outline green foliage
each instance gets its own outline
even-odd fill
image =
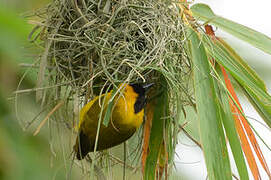
[[[271,127],[271,97],[267,91],[264,83],[254,70],[250,68],[248,64],[225,42],[220,38],[216,39],[212,39],[203,34],[200,36],[203,42],[195,42],[200,48],[202,43],[210,59],[215,59],[215,61],[224,67],[237,82],[240,86],[243,92],[247,97],[269,127]],[[271,50],[271,39],[265,35],[249,28],[214,14],[212,10],[206,4],[194,4],[191,8],[194,17],[205,22],[205,23],[214,25],[223,30],[260,49],[265,52],[270,54]],[[238,171],[241,179],[248,179],[248,174],[245,162],[241,148],[240,141],[235,129],[231,111],[229,108],[228,96],[232,97],[226,89],[224,84],[224,80],[221,76],[220,71],[214,71],[216,78],[216,83],[220,83],[216,88],[216,93],[220,100],[215,104],[219,107],[213,114],[220,112],[224,128],[230,144]],[[213,175],[210,169],[212,166],[208,161],[213,155],[205,153],[205,158],[207,162],[208,176]],[[202,76],[209,70],[201,69]],[[205,52],[198,52],[198,56],[202,56]],[[196,101],[200,100],[199,95],[197,98],[197,90],[196,92]],[[203,144],[204,146],[204,139],[201,139]],[[198,111],[199,116],[203,115]],[[198,70],[194,69],[194,74]],[[238,108],[238,106],[234,100],[233,101]],[[209,133],[206,133],[201,136],[207,135]],[[195,84],[195,88],[197,89],[197,84]],[[200,70],[200,65],[198,67]]]
[[[222,124],[222,120],[219,111],[219,106],[218,99],[215,92],[214,81],[212,77],[208,60],[206,55],[204,46],[200,42],[198,35],[192,29],[188,29],[187,34],[189,41],[191,53],[191,57],[193,64],[195,96],[196,101],[199,124],[199,128],[201,141],[203,147],[203,151],[205,156],[205,160],[208,172],[209,179],[213,180],[218,179],[222,180],[231,179],[231,174],[230,163],[228,155],[224,133]]]
[[[154,101],[154,111],[151,131],[149,145],[149,151],[146,162],[144,179],[147,180],[152,180],[156,178],[156,172],[158,164],[157,163],[159,156],[161,144],[163,143],[163,134],[168,132],[164,132],[165,128],[165,121],[169,119],[164,118],[167,117],[167,103],[163,103],[168,101],[168,95],[165,87],[164,90],[160,96],[155,100]],[[164,84],[162,85],[165,85],[165,81]]]
[[[261,116],[271,128],[271,97],[268,93],[264,84],[259,78],[254,71],[247,64],[245,65],[245,61],[242,60],[240,56],[238,56],[236,52],[231,48],[221,41],[216,41],[216,43],[212,43],[207,37],[203,38],[206,43],[206,48],[209,54],[216,59],[216,61],[222,65],[235,79],[242,87],[246,95],[250,98],[252,103]]]
[[[229,143],[232,150],[233,155],[240,178],[241,179],[249,179],[246,164],[239,139],[239,137],[236,130],[235,124],[230,107],[228,95],[224,87],[219,84],[216,90],[220,100],[220,111],[222,118],[223,125],[226,133],[227,138],[229,139]],[[224,78],[221,71],[220,67],[216,68],[219,74],[219,77],[223,80]]]

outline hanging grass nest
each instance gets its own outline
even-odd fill
[[[43,19],[42,23],[43,28],[40,34],[44,51],[40,61],[40,67],[38,83],[38,87],[50,87],[37,92],[40,99],[43,99],[45,104],[52,104],[56,108],[56,103],[63,99],[67,105],[63,107],[56,119],[64,123],[70,127],[75,126],[69,120],[78,119],[78,115],[74,115],[78,110],[71,111],[70,109],[84,104],[92,98],[106,91],[113,86],[117,87],[118,83],[142,83],[151,82],[160,87],[166,84],[167,87],[168,101],[163,103],[168,105],[170,113],[166,115],[173,118],[177,113],[177,99],[182,101],[183,104],[190,103],[189,81],[191,69],[186,51],[187,45],[184,30],[184,26],[177,4],[169,0],[73,0],[54,0],[47,8],[44,14],[40,14]],[[175,126],[174,143],[176,144],[178,124],[171,123]],[[70,118],[72,113],[74,118]]]
[[[179,12],[175,5],[172,1],[162,0],[158,1],[154,0],[144,0],[140,1],[136,0],[121,1],[115,0],[55,0],[48,6],[46,19],[44,21],[43,37],[45,49],[45,55],[41,59],[47,62],[40,62],[49,67],[49,76],[45,73],[40,73],[40,79],[48,79],[50,85],[65,84],[64,88],[70,87],[72,92],[79,91],[81,95],[87,95],[88,97],[99,94],[103,87],[117,84],[123,82],[131,83],[142,82],[157,82],[162,74],[171,85],[178,87],[176,90],[181,90],[179,86],[183,80],[181,76],[187,74],[190,70],[184,50],[184,34],[183,23],[180,17]]]

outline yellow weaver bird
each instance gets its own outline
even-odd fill
[[[113,106],[111,114],[110,121],[106,128],[101,121],[100,127],[97,146],[96,151],[107,149],[120,144],[130,138],[140,126],[142,124],[144,115],[144,107],[146,103],[146,90],[154,84],[141,85],[139,84],[126,84],[124,83],[119,86],[121,93],[114,98]],[[95,142],[101,108],[99,104],[99,98],[101,98],[101,104],[104,100],[104,104],[105,104],[101,120],[103,120],[110,99],[111,99],[112,89],[111,91],[95,98],[83,107],[80,112],[80,116],[78,137],[74,146],[74,150],[76,154],[78,161],[82,159],[90,152],[94,151]]]

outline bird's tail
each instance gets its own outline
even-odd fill
[[[88,153],[89,151],[90,153],[90,143],[89,138],[82,132],[84,131],[80,131],[75,144],[73,148],[76,154],[77,159],[80,160],[84,158]]]

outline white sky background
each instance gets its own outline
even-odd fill
[[[195,0],[194,3],[204,3],[209,5],[214,12],[216,14],[246,26],[263,33],[271,38],[271,23],[270,19],[271,7],[271,1],[269,0],[228,0]],[[177,171],[179,172],[182,177],[181,179],[194,180],[205,180],[207,175],[206,169],[202,152],[190,141],[183,135],[181,134],[180,143],[177,147],[177,153],[179,157],[175,157]],[[247,44],[221,31],[217,30],[216,35],[221,37],[232,45],[239,55],[241,55],[248,63],[260,76],[264,80],[269,91],[271,94],[271,55],[266,54]],[[251,123],[262,137],[263,137],[268,145],[271,146],[271,131],[261,125],[253,119],[249,119]],[[253,108],[250,106],[245,97],[239,97],[246,115],[256,119],[262,121]],[[271,169],[271,153],[258,139],[258,142],[262,148],[263,153],[270,169]],[[262,168],[259,169],[263,180],[268,179],[268,178]],[[235,174],[239,174],[235,170],[237,169],[233,167]]]

